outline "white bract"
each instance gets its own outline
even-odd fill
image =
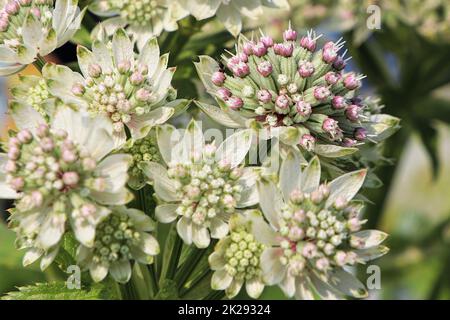
[[[89,7],[90,11],[99,16],[108,18],[101,25],[106,33],[110,35],[120,28],[126,28],[127,33],[137,42],[139,48],[142,48],[148,40],[155,36],[159,36],[163,30],[170,31],[174,31],[178,29],[177,21],[188,15],[188,12],[180,6],[179,1],[173,0],[94,0]],[[94,36],[100,31],[98,26],[93,31]]]
[[[35,61],[39,55],[44,56],[49,54],[57,48],[68,42],[79,28],[85,12],[85,9],[81,12],[77,6],[78,0],[0,0],[0,46],[0,76],[10,75],[16,73]]]
[[[126,126],[129,130],[133,139],[140,139],[146,136],[152,127],[164,123],[174,114],[176,108],[186,105],[187,100],[174,100],[177,92],[171,87],[171,83],[175,68],[167,68],[168,54],[161,56],[156,38],[150,39],[136,58],[132,42],[123,29],[119,29],[114,35],[111,41],[94,41],[91,51],[84,47],[79,46],[77,51],[78,61],[82,74],[71,71],[68,67],[48,64],[50,80],[48,82],[49,91],[67,103],[88,112],[93,116],[106,115],[109,120],[113,130],[116,147],[121,147],[126,141]]]
[[[187,245],[194,243],[199,249],[208,247],[211,238],[220,239],[226,236],[229,232],[228,221],[230,216],[239,208],[244,208],[257,203],[255,167],[243,167],[243,162],[250,148],[252,141],[252,134],[250,130],[245,130],[235,133],[227,139],[217,148],[214,143],[206,144],[199,123],[191,121],[182,137],[174,127],[167,125],[158,129],[157,138],[160,151],[167,168],[157,163],[152,162],[144,163],[141,167],[152,183],[158,198],[164,202],[156,208],[156,217],[160,222],[169,223],[177,220],[177,232]]]
[[[98,282],[103,280],[109,272],[114,279],[121,283],[125,283],[129,281],[132,273],[131,260],[135,260],[140,263],[145,264],[149,264],[153,263],[153,257],[158,254],[160,250],[158,242],[150,233],[155,230],[155,223],[141,211],[124,207],[114,207],[111,214],[97,226],[95,241],[93,247],[79,246],[77,253],[77,259],[80,265],[88,269],[94,281]]]
[[[301,163],[292,151],[287,156],[281,167],[278,185],[269,179],[258,182],[261,209],[270,225],[262,224],[254,228],[255,238],[266,246],[261,258],[261,266],[266,282],[271,285],[278,284],[287,296],[302,299],[313,299],[316,293],[323,299],[336,299],[348,296],[363,298],[368,294],[365,286],[351,274],[345,271],[345,267],[372,260],[387,253],[388,249],[380,244],[387,236],[384,232],[373,230],[359,231],[365,222],[360,219],[361,202],[352,200],[363,184],[366,174],[366,170],[355,171],[344,175],[327,184],[320,184],[321,169],[319,160],[315,156],[304,170],[300,170]]]
[[[259,211],[248,211],[241,214],[234,214],[231,218],[229,223],[230,227],[230,234],[218,242],[213,253],[209,257],[209,263],[211,268],[214,272],[211,281],[211,287],[215,290],[225,290],[228,298],[230,299],[236,296],[240,291],[244,283],[249,296],[256,299],[260,296],[264,288],[264,283],[262,277],[262,272],[260,266],[260,258],[264,248],[264,245],[258,242],[252,233],[252,228],[254,224],[264,223],[261,215]]]
[[[67,107],[61,106],[49,125],[39,113],[30,107],[25,107],[13,104],[11,113],[20,131],[9,139],[7,146],[7,154],[0,154],[0,197],[15,199],[15,207],[12,211],[11,224],[17,233],[20,247],[28,249],[24,257],[24,264],[28,265],[44,255],[40,268],[45,269],[56,256],[64,234],[71,230],[79,242],[87,247],[93,247],[96,227],[110,212],[109,205],[124,205],[132,199],[132,195],[125,187],[128,178],[127,171],[131,160],[129,155],[121,154],[109,155],[114,148],[113,138],[108,130],[107,120],[102,117],[92,119],[80,112],[76,112]]]
[[[216,16],[218,19],[232,35],[236,36],[242,31],[242,18],[244,17],[256,20],[264,14],[263,8],[268,7],[288,9],[290,4],[285,0],[179,0],[182,6],[192,15],[198,20],[204,20]]]

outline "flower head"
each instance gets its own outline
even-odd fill
[[[120,283],[124,283],[128,282],[131,276],[131,260],[135,260],[140,263],[147,264],[153,263],[153,257],[157,255],[160,250],[158,242],[150,233],[155,230],[155,223],[141,211],[124,207],[113,207],[111,214],[100,223],[97,227],[94,246],[90,247],[80,245],[77,252],[77,259],[81,266],[88,269],[94,281],[98,282],[103,280],[109,272],[114,279]]]
[[[343,268],[368,261],[383,255],[388,251],[386,247],[378,245],[387,237],[385,233],[375,230],[360,231],[365,221],[360,219],[359,212],[362,208],[359,202],[352,200],[364,182],[366,171],[362,170],[346,174],[327,184],[320,184],[320,163],[316,156],[303,171],[298,171],[300,164],[296,155],[290,152],[281,167],[279,186],[271,181],[261,181],[258,185],[263,213],[270,224],[270,229],[266,224],[265,229],[255,229],[255,237],[267,246],[261,257],[261,265],[266,281],[270,284],[278,284],[289,297],[295,296],[300,299],[312,299],[314,290],[323,298],[328,299],[350,296],[361,298],[367,296],[367,291],[361,283]]]
[[[134,54],[133,45],[123,29],[119,29],[110,42],[93,41],[93,52],[83,47],[78,47],[78,62],[83,75],[77,74],[66,67],[52,65],[48,66],[51,77],[49,84],[49,91],[67,103],[73,104],[84,109],[94,116],[101,115],[107,115],[113,130],[117,148],[122,146],[126,139],[126,126],[130,131],[133,139],[139,139],[145,137],[153,126],[163,123],[173,115],[176,106],[186,102],[182,100],[173,100],[177,93],[171,86],[171,81],[176,68],[167,68],[168,55],[159,56],[159,48],[155,37],[148,41],[136,59]]]
[[[94,245],[95,229],[98,223],[110,213],[108,205],[122,205],[127,203],[133,198],[125,187],[128,177],[127,173],[131,157],[124,154],[109,155],[114,146],[112,137],[107,130],[107,122],[102,118],[93,120],[66,107],[60,107],[49,125],[41,115],[32,108],[19,105],[12,105],[12,114],[20,131],[11,137],[7,145],[7,154],[0,155],[0,187],[2,197],[15,199],[15,206],[11,219],[20,238],[25,239],[25,248],[31,248],[31,253],[25,256],[25,264],[31,263],[42,255],[56,252],[64,235],[68,230],[72,230],[77,240],[89,248]],[[41,267],[45,268],[49,263],[43,259]]]
[[[148,40],[155,36],[159,36],[163,30],[170,31],[175,31],[178,27],[176,22],[189,14],[180,6],[179,1],[167,0],[94,0],[88,9],[98,16],[109,18],[102,22],[103,27],[108,34],[113,34],[118,28],[126,28],[127,33],[137,42],[139,48],[142,48]],[[99,31],[97,27],[93,32],[95,33]]]
[[[165,203],[156,208],[156,216],[158,220],[164,223],[172,222],[178,218],[177,229],[180,236],[187,244],[193,243],[200,248],[208,247],[211,238],[221,239],[228,234],[228,218],[239,208],[243,208],[255,204],[258,200],[256,196],[254,168],[243,168],[242,163],[250,148],[252,135],[248,129],[234,134],[227,139],[217,148],[214,143],[206,144],[200,127],[197,122],[192,121],[188,126],[182,138],[176,129],[167,125],[158,130],[158,145],[163,158],[167,165],[167,169],[160,164],[151,162],[140,165],[144,172],[151,181],[157,197]]]
[[[291,28],[284,32],[284,41],[278,44],[267,40],[267,36],[250,41],[242,36],[238,42],[236,55],[223,55],[224,68],[209,57],[202,56],[196,66],[199,74],[209,93],[216,97],[218,102],[226,111],[199,106],[215,120],[223,122],[223,118],[232,118],[237,127],[255,122],[260,126],[269,130],[272,135],[279,133],[284,144],[297,145],[305,150],[325,156],[335,153],[336,149],[347,147],[346,140],[355,138],[354,134],[356,129],[376,126],[370,109],[357,94],[363,76],[345,70],[346,61],[345,57],[346,52],[341,53],[344,43],[340,41],[336,42],[326,42],[320,49],[318,41],[320,37],[311,32],[297,40],[297,35]],[[320,148],[316,150],[315,145],[331,145],[331,148]],[[358,140],[358,144],[364,144],[365,140]],[[376,140],[376,136],[371,135],[371,140]]]
[[[0,61],[3,65],[0,68],[0,75],[9,75],[19,71],[35,61],[38,55],[44,56],[47,55],[70,40],[80,26],[85,10],[81,12],[77,6],[78,1],[66,0],[1,0],[0,5],[3,9],[0,9]]]
[[[251,230],[253,224],[264,223],[261,214],[257,211],[249,211],[242,214],[234,214],[230,220],[230,234],[226,237],[220,240],[216,246],[214,251],[209,257],[210,268],[215,272],[212,277],[211,284],[212,288],[216,290],[225,290],[227,295],[230,299],[236,296],[240,291],[243,285],[246,284],[246,290],[250,297],[257,299],[264,289],[264,283],[262,279],[262,273],[260,265],[260,257],[265,246],[258,242],[253,235]]]

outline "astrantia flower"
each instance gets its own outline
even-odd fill
[[[264,180],[258,183],[261,208],[271,227],[262,225],[254,230],[255,238],[267,246],[261,257],[261,266],[267,284],[278,284],[287,296],[302,299],[314,299],[314,293],[325,299],[334,299],[349,296],[360,298],[367,297],[367,291],[363,284],[344,269],[357,263],[363,263],[383,255],[388,251],[386,247],[378,245],[387,237],[385,233],[375,230],[360,230],[365,221],[360,220],[359,211],[363,208],[360,202],[352,200],[364,182],[366,171],[364,170],[348,173],[327,184],[320,184],[320,163],[316,156],[302,172],[300,168],[300,162],[293,153],[289,153],[281,166],[279,184]]]
[[[149,264],[153,263],[153,257],[158,254],[160,250],[158,242],[150,233],[155,230],[155,223],[141,211],[124,207],[113,207],[110,215],[100,223],[97,227],[94,246],[88,247],[82,245],[78,248],[77,255],[77,259],[81,266],[89,269],[92,278],[97,282],[101,281],[106,277],[109,272],[114,279],[119,282],[124,283],[128,282],[131,276],[131,260],[135,260],[140,263],[145,264]]]
[[[238,127],[247,126],[252,122],[268,129],[271,134],[278,132],[284,143],[291,145],[299,145],[305,150],[326,156],[342,149],[348,154],[358,149],[350,148],[369,140],[377,140],[378,131],[373,129],[377,125],[363,101],[356,93],[363,77],[352,72],[345,72],[346,61],[344,53],[339,53],[343,46],[342,42],[327,42],[321,49],[317,50],[319,37],[312,32],[297,41],[297,32],[290,28],[283,33],[284,41],[276,44],[268,35],[251,42],[242,36],[238,43],[236,56],[223,56],[227,71],[221,69],[218,63],[209,57],[202,56],[196,66],[200,76],[209,93],[215,96],[221,107],[216,108],[199,103],[199,107],[214,119],[228,126]],[[371,135],[362,138],[356,133],[362,130],[371,131]]]
[[[242,26],[242,18],[243,16],[254,20],[263,15],[263,7],[285,8],[284,9],[290,8],[286,0],[207,0],[178,0],[185,9],[198,20],[202,20],[213,17],[215,15],[230,33],[236,36],[241,32]]]
[[[247,129],[234,134],[227,139],[217,148],[214,143],[206,144],[200,127],[197,122],[191,121],[181,139],[175,128],[168,125],[161,127],[157,132],[159,149],[168,169],[157,163],[149,162],[141,166],[147,176],[152,182],[157,197],[165,203],[160,205],[156,208],[156,217],[160,222],[169,223],[178,219],[177,226],[178,233],[187,245],[193,243],[200,248],[206,248],[210,243],[210,238],[220,239],[226,236],[229,230],[227,223],[231,214],[235,212],[237,208],[243,208],[256,204],[258,200],[256,192],[254,167],[244,168],[242,163],[250,148],[252,140],[252,133]]]
[[[133,160],[129,170],[129,179],[128,183],[131,188],[138,190],[145,186],[147,182],[147,178],[144,174],[141,168],[142,164],[146,162],[151,162],[162,163],[162,159],[158,149],[158,147],[154,130],[152,130],[147,137],[137,140],[129,139],[121,151],[132,156]]]
[[[213,253],[209,257],[209,263],[211,268],[214,272],[211,281],[211,285],[214,290],[225,290],[227,297],[231,299],[238,294],[245,282],[246,290],[249,296],[256,299],[260,296],[264,288],[264,283],[262,279],[262,272],[260,266],[260,257],[263,251],[264,246],[256,240],[252,232],[252,227],[255,219],[260,223],[264,223],[261,214],[257,211],[250,211],[243,214],[234,214],[230,219],[230,234],[218,242]]]
[[[133,198],[125,186],[128,178],[127,171],[131,160],[129,155],[121,154],[109,155],[114,147],[113,139],[108,131],[107,121],[101,117],[94,119],[65,107],[60,107],[49,125],[34,109],[18,106],[12,107],[12,115],[20,131],[9,139],[7,146],[7,154],[0,155],[0,165],[1,171],[0,180],[1,198],[16,198],[11,220],[19,238],[24,239],[23,246],[30,249],[23,259],[27,265],[42,256],[57,250],[63,235],[69,229],[73,231],[77,241],[88,247],[93,247],[96,225],[111,212],[107,205],[122,205],[127,203]],[[48,260],[43,266],[48,266]]]
[[[174,114],[174,107],[186,101],[182,100],[172,101],[176,92],[171,86],[171,81],[176,68],[167,68],[168,55],[159,56],[159,47],[156,38],[149,40],[137,58],[133,50],[133,44],[123,29],[119,29],[114,35],[112,41],[106,43],[94,40],[92,52],[85,47],[79,46],[77,51],[78,62],[83,75],[73,72],[68,67],[55,65],[49,66],[51,77],[48,85],[50,92],[64,101],[87,111],[93,116],[106,115],[109,119],[113,129],[116,146],[121,147],[126,139],[126,133],[125,126],[129,129],[133,139],[139,139],[145,137],[153,126],[164,123]]]
[[[0,75],[9,75],[19,71],[35,61],[38,55],[45,56],[71,39],[80,26],[85,10],[81,12],[77,6],[78,0],[33,0],[0,0],[0,32]]]
[[[139,48],[142,48],[149,39],[155,36],[159,36],[163,30],[170,31],[174,31],[178,29],[177,21],[188,15],[188,12],[182,8],[177,0],[96,0],[89,6],[89,10],[101,17],[109,17],[102,24],[108,34],[113,34],[117,29],[126,27],[127,32],[136,40]],[[93,32],[97,32],[96,28]]]

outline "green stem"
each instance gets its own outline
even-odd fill
[[[178,265],[181,254],[183,242],[181,238],[177,235],[176,235],[169,263],[168,268],[166,275],[166,279],[174,279]]]
[[[212,273],[212,272],[209,268],[205,268],[190,284],[187,285],[189,286],[182,287],[179,292],[179,294],[180,298],[184,298],[186,296],[200,284],[206,277]]]
[[[34,60],[33,64],[41,73],[43,68],[47,62],[46,62],[45,58],[38,54],[35,61]]]
[[[159,287],[156,272],[155,268],[154,263],[150,265],[148,265],[148,271],[150,275],[150,285],[152,292],[153,296],[156,296],[159,290]]]
[[[130,280],[130,282],[129,282],[125,284],[120,284],[120,287],[123,300],[135,300],[137,299],[134,286],[133,285]]]
[[[198,263],[202,258],[206,250],[201,250],[195,247],[194,247],[190,253],[188,257],[184,262],[178,273],[176,274],[175,279],[174,279],[178,286],[178,289],[181,289],[185,284],[198,264]]]
[[[204,300],[222,300],[225,296],[225,292],[223,291],[213,291],[204,298]]]

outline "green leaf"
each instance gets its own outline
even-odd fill
[[[38,283],[32,286],[18,287],[19,291],[11,292],[2,298],[2,300],[93,300],[114,299],[118,298],[113,289],[105,284],[96,284],[90,287],[85,287],[79,290],[77,289],[68,289],[65,283]]]

